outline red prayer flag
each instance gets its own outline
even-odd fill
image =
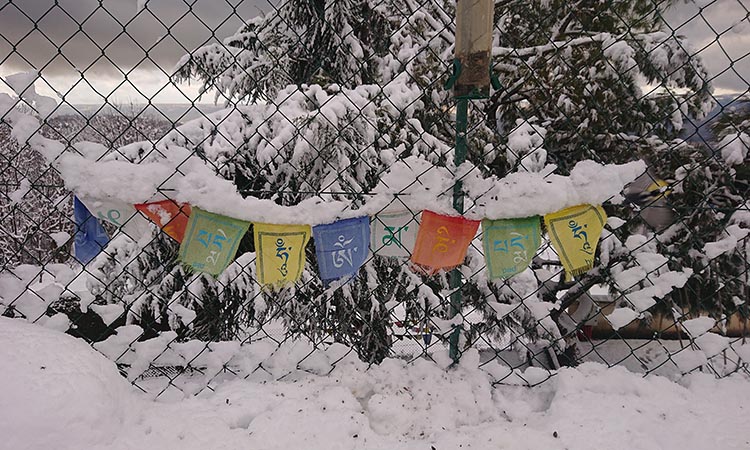
[[[419,266],[429,274],[433,274],[443,269],[450,269],[461,264],[465,258],[468,247],[475,236],[479,226],[480,222],[475,220],[469,220],[462,217],[446,216],[425,210],[422,214],[421,223],[417,237],[415,247],[412,253],[411,261]]]
[[[191,211],[190,204],[179,204],[172,200],[164,200],[158,202],[139,204],[134,205],[135,208],[155,223],[166,233],[178,242],[181,243],[183,239]]]

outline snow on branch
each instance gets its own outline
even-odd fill
[[[577,163],[568,176],[554,175],[545,175],[550,171],[513,173],[501,179],[494,177],[484,178],[478,169],[469,163],[462,165],[458,172],[463,179],[465,191],[476,201],[475,207],[469,210],[469,215],[476,217],[486,217],[490,219],[525,217],[550,213],[568,207],[581,204],[600,204],[617,198],[623,187],[645,172],[646,164],[640,160],[620,165],[614,164],[604,165],[588,160]]]

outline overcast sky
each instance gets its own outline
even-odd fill
[[[271,9],[269,0],[147,0],[145,9],[138,11],[138,0],[11,0],[0,0],[0,76],[33,68],[42,69],[45,78],[58,92],[67,93],[66,101],[73,103],[103,103],[103,97],[115,93],[110,99],[120,103],[144,103],[150,97],[154,103],[183,103],[195,97],[198,86],[179,86],[184,93],[168,84],[167,75],[183,55],[205,43],[222,39],[232,34],[247,20]],[[15,55],[11,45],[19,42]],[[85,83],[78,71],[85,72]],[[38,30],[34,30],[34,22],[38,22]],[[40,92],[45,90],[36,82]],[[56,54],[60,46],[62,55]],[[125,72],[129,82],[124,82]],[[212,102],[211,98],[202,101]]]
[[[166,74],[185,53],[217,37],[221,39],[233,33],[246,20],[272,8],[268,0],[148,0],[146,10],[138,11],[138,0],[15,0],[0,0],[0,76],[33,68],[42,69],[46,80],[72,104],[101,103],[104,96],[117,103],[144,103],[150,98],[153,103],[183,103],[195,98],[198,85],[176,87],[169,85]],[[715,80],[717,94],[747,92],[750,81],[750,21],[748,15],[750,0],[699,0],[686,2],[678,0],[677,6],[669,12],[668,21],[678,34],[686,35],[691,41],[693,48],[704,60]],[[52,91],[38,84],[39,90],[48,94]],[[85,81],[81,79],[78,70],[85,72]],[[56,54],[58,46],[62,48],[61,55]],[[211,102],[213,98],[204,98],[202,102]],[[150,58],[144,58],[147,49]]]

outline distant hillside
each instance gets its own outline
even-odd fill
[[[74,115],[88,118],[98,115],[116,114],[115,108],[128,117],[132,117],[141,113],[156,119],[180,124],[224,108],[224,106],[204,103],[194,104],[162,104],[146,105],[142,104],[108,105],[83,104],[79,105],[63,105],[54,113],[54,117]],[[739,97],[735,95],[716,96],[717,105],[707,116],[704,120],[696,122],[686,117],[684,121],[684,127],[680,135],[684,139],[693,142],[709,142],[715,140],[710,126],[725,112],[737,107],[750,107],[750,97],[746,96]]]
[[[680,136],[690,142],[708,142],[715,141],[715,137],[711,131],[711,127],[714,122],[725,113],[730,111],[735,108],[750,108],[750,97],[746,96],[728,95],[716,96],[717,106],[713,108],[704,120],[696,123],[685,118],[683,131]]]
[[[155,104],[151,105],[139,104],[110,105],[90,104],[71,105],[65,104],[59,107],[53,116],[63,116],[72,115],[83,116],[89,118],[95,115],[100,115],[117,114],[118,111],[129,117],[135,116],[142,112],[144,115],[151,116],[158,119],[178,123],[182,123],[222,109],[223,106],[211,104]]]

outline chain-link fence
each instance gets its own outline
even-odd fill
[[[452,88],[462,67],[454,62],[456,2],[437,0],[304,0],[280,3],[179,1],[83,2],[3,1],[0,6],[2,151],[0,310],[5,317],[23,319],[82,338],[115,363],[134,385],[155,395],[194,395],[231,377],[285,378],[299,371],[327,374],[353,357],[374,365],[389,357],[432,360],[448,369],[454,363],[479,365],[498,383],[538,385],[560,368],[591,361],[674,377],[698,370],[722,376],[749,368],[750,209],[748,202],[750,123],[748,52],[740,43],[750,28],[747,5],[738,0],[695,3],[652,1],[495,1],[490,66],[492,89],[487,98],[455,100]],[[361,268],[350,282],[322,282],[315,241],[304,248],[306,262],[298,280],[284,284],[260,283],[258,228],[264,224],[318,225],[368,215],[372,238]],[[215,277],[192,269],[179,262],[180,244],[155,225],[137,231],[142,215],[107,217],[107,205],[132,205],[166,199],[251,223],[228,267]],[[427,226],[424,210],[486,222],[470,238],[457,268],[414,265],[418,225]],[[580,204],[602,205],[607,221],[574,232],[589,251],[588,265],[573,273],[554,232],[554,214]],[[82,249],[87,226],[73,215],[73,195],[98,215],[108,235],[98,256],[82,265],[74,256],[74,241]],[[538,249],[488,233],[521,218],[538,237]],[[497,276],[488,261],[506,271]],[[200,103],[205,96],[221,107]]]

